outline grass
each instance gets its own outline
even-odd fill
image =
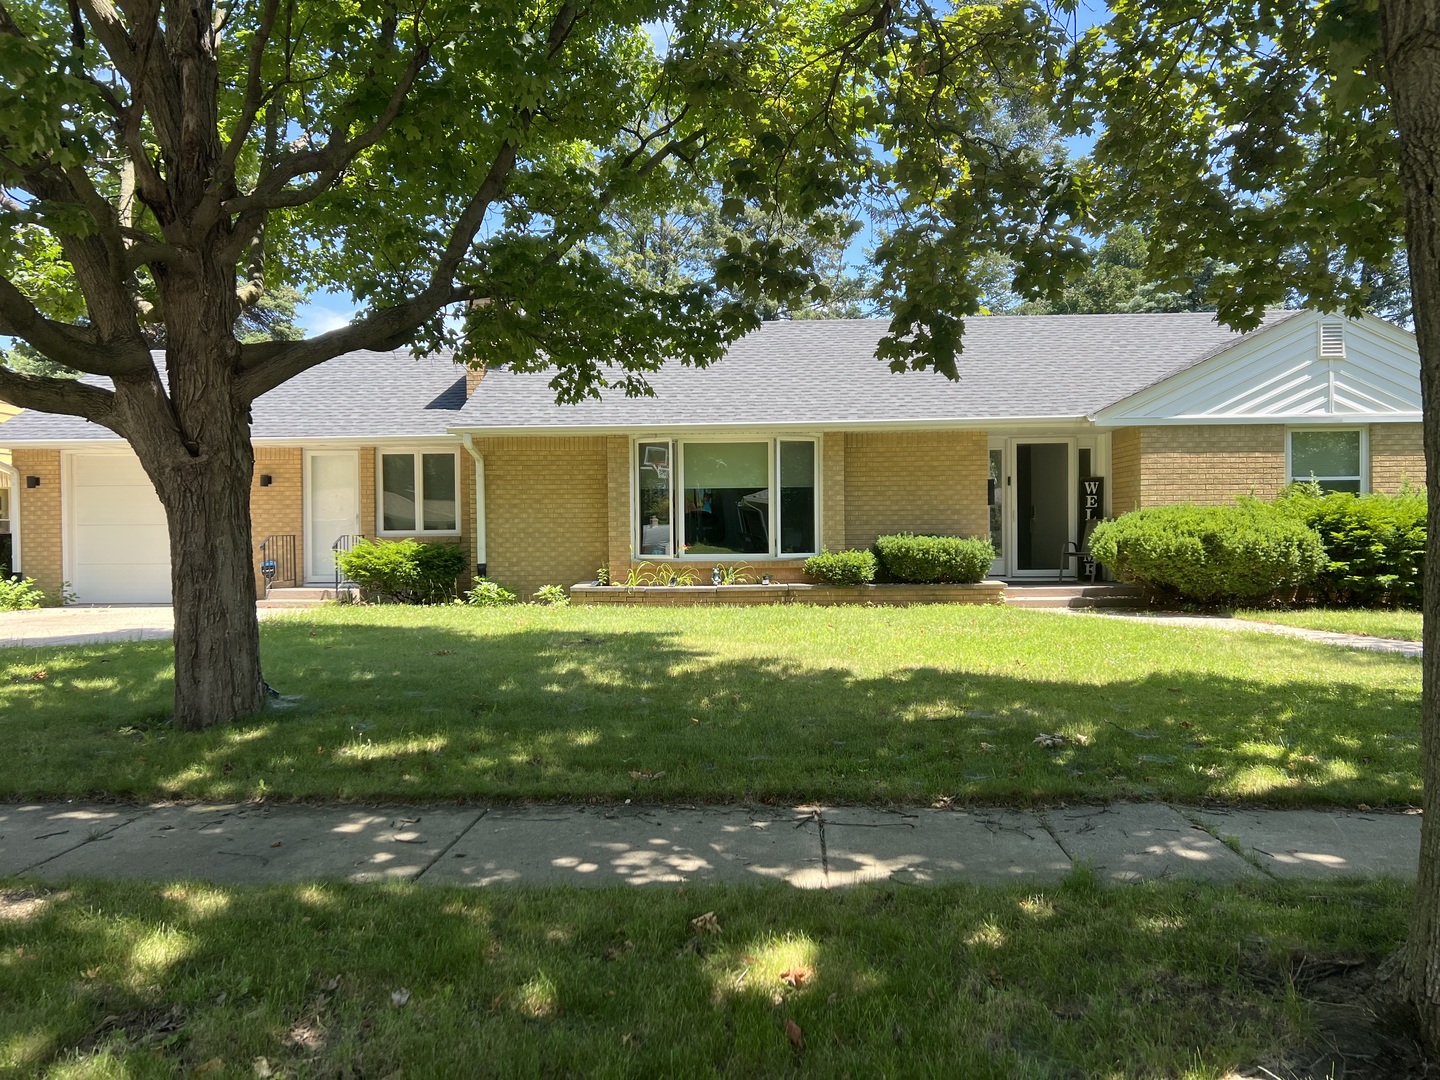
[[[329,608],[266,622],[261,630],[267,679],[292,700],[252,721],[187,735],[168,726],[171,651],[165,642],[6,650],[0,662],[0,797],[82,796],[408,800],[729,800],[929,803],[942,799],[1019,803],[1127,797],[1307,804],[1405,804],[1419,798],[1419,661],[1274,637],[979,607],[822,608],[790,605],[751,609]],[[1067,737],[1055,750],[1035,744],[1041,732]]]
[[[1314,1036],[1317,1011],[1305,998],[1307,973],[1324,969],[1326,959],[1373,961],[1402,938],[1408,889],[1395,883],[1215,886],[1171,883],[1103,889],[1082,873],[1060,886],[1040,889],[866,887],[828,895],[773,888],[482,890],[325,885],[255,888],[76,883],[60,891],[0,889],[0,1074],[30,1077],[294,1076],[485,1075],[885,1076],[1046,1077],[1219,1077],[1261,1063],[1277,1067]],[[694,932],[690,920],[713,911],[716,932]]]
[[[1333,609],[1318,608],[1297,610],[1251,610],[1235,612],[1235,617],[1251,621],[1264,622],[1349,634],[1355,634],[1414,641],[1421,640],[1422,616],[1419,611],[1388,609]]]

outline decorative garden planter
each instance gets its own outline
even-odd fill
[[[1006,587],[1001,581],[984,581],[974,584],[879,584],[848,586],[796,583],[774,583],[769,585],[623,586],[602,586],[595,582],[576,584],[570,591],[572,605],[616,604],[650,606],[743,605],[802,603],[823,606],[850,604],[882,606],[906,606],[918,604],[1004,604]]]

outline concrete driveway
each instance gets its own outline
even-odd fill
[[[0,613],[0,647],[75,645],[109,642],[168,639],[173,631],[173,611],[169,605],[75,606]],[[261,609],[259,616],[264,618],[275,612]]]

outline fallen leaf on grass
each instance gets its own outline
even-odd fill
[[[225,1062],[218,1056],[207,1061],[196,1067],[192,1075],[196,1077],[204,1077],[220,1073],[226,1070]]]
[[[1047,733],[1041,733],[1033,740],[1034,744],[1041,746],[1046,749],[1055,749],[1064,745],[1067,741],[1066,736],[1058,733],[1053,734]]]
[[[411,992],[406,988],[402,987],[392,992],[391,997],[391,1003],[394,1008],[403,1008],[408,1004],[411,998]]]
[[[805,968],[793,968],[782,972],[779,977],[781,981],[793,988],[799,989],[811,978],[813,973]]]
[[[43,670],[38,670],[31,673],[31,679],[38,681],[43,681],[48,678],[48,672]]]
[[[274,1071],[268,1060],[264,1057],[258,1057],[253,1060],[252,1065],[253,1075],[261,1080],[267,1080],[274,1076]]]
[[[689,927],[695,933],[707,933],[718,934],[721,930],[716,913],[712,910],[690,920]]]
[[[787,1038],[793,1047],[797,1050],[803,1049],[803,1032],[799,1025],[792,1020],[787,1018],[784,1027]]]
[[[655,772],[631,770],[629,774],[632,779],[656,780],[666,775],[665,770]]]

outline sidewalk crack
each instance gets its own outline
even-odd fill
[[[423,876],[488,814],[488,808],[483,808],[476,817],[459,832],[416,874],[412,881],[418,883]]]
[[[118,822],[92,835],[89,835],[74,845],[22,868],[18,873],[22,875],[32,872],[60,857],[67,855],[91,843],[108,838],[110,834],[146,816],[154,813],[154,807],[148,807],[139,811],[135,816]]]

